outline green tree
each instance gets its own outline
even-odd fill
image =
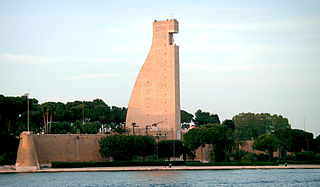
[[[248,140],[252,138],[256,139],[257,138],[263,134],[271,134],[275,131],[281,129],[289,129],[290,127],[290,123],[289,125],[288,119],[284,118],[280,115],[271,115],[267,113],[256,114],[252,113],[241,113],[235,116],[231,119],[235,122],[235,134],[237,138],[237,139],[244,140]]]
[[[160,158],[167,158],[170,162],[170,157],[180,157],[183,153],[183,145],[182,141],[178,140],[163,140],[158,142],[158,154]]]
[[[292,129],[290,130],[289,131],[289,137],[288,137],[290,144],[288,151],[293,152],[300,152],[304,150],[304,151],[308,151],[310,150],[310,146],[313,139],[313,134],[308,132],[303,131],[303,130],[296,129]]]
[[[181,110],[181,123],[191,123],[192,120],[194,116],[191,114],[183,110]]]
[[[203,125],[212,123],[215,124],[220,124],[220,122],[219,118],[217,114],[211,114],[208,112],[204,112],[199,109],[195,114],[195,119],[193,120],[195,124],[197,127],[201,127]]]
[[[205,140],[200,131],[200,128],[192,128],[194,129],[190,129],[187,133],[183,135],[184,145],[189,148],[191,152],[195,153],[195,151],[198,147],[203,146],[206,144]]]
[[[84,133],[89,134],[96,134],[100,131],[99,130],[102,126],[100,121],[95,121],[93,122],[85,122],[83,125],[83,129]]]
[[[228,129],[232,130],[233,132],[235,129],[235,124],[233,120],[228,120],[228,119],[224,121],[223,120],[222,126],[224,126]]]
[[[16,136],[7,134],[0,134],[1,149],[0,150],[0,165],[11,165],[15,164],[16,160],[17,152],[18,150],[19,140]]]
[[[184,136],[184,144],[188,147],[194,152],[198,147],[203,146],[206,144],[209,144],[213,146],[215,155],[215,160],[218,161],[228,161],[230,156],[231,152],[235,145],[235,141],[232,129],[227,126],[225,126],[217,124],[208,124],[199,128],[195,128],[188,131]]]
[[[133,136],[134,140],[135,152],[134,154],[138,156],[142,156],[143,158],[144,161],[146,157],[147,156],[152,155],[154,154],[155,146],[155,142],[153,138],[149,136]]]
[[[114,161],[125,161],[132,160],[133,156],[135,152],[134,147],[134,142],[132,136],[118,135],[109,135],[111,136],[104,137],[99,141],[100,147],[99,151],[102,157],[105,158],[112,157]]]
[[[273,152],[278,149],[279,144],[279,140],[273,135],[269,135],[263,134],[265,135],[261,135],[258,139],[256,139],[253,145],[253,148],[257,150],[263,151],[267,151],[269,156],[269,158],[270,160],[273,155]]]
[[[124,124],[126,120],[127,109],[125,107],[119,108],[121,107],[112,106],[111,111],[112,118],[112,122],[116,123],[117,124]]]
[[[74,128],[70,122],[52,122],[51,129],[50,133],[55,134],[66,134],[71,133],[75,134],[76,133],[76,129]]]

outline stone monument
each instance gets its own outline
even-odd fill
[[[179,47],[174,42],[173,34],[178,32],[178,21],[174,19],[161,21],[154,20],[153,24],[153,38],[151,48],[147,57],[140,71],[134,86],[129,102],[126,121],[126,125],[131,134],[140,135],[147,135],[156,136],[163,139],[181,139],[180,122],[180,91],[179,68]]]

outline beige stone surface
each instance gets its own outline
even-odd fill
[[[155,136],[163,136],[163,139],[180,139],[180,91],[179,68],[179,47],[174,44],[173,35],[174,33],[178,33],[178,20],[168,20],[166,21],[155,21],[153,24],[153,38],[151,48],[147,57],[141,69],[136,81],[129,102],[126,123],[132,135],[133,132],[132,123],[136,123],[135,134],[147,134]]]
[[[29,132],[24,132],[20,134],[20,141],[17,155],[16,166],[16,170],[21,171],[30,171],[39,169],[39,162],[37,154],[37,150],[34,141],[33,136],[34,135]]]
[[[52,161],[67,161],[74,162],[79,161],[83,162],[90,161],[104,161],[99,152],[100,147],[99,144],[99,140],[108,135],[98,134],[91,135],[83,134],[49,134],[41,135],[31,134],[27,135],[24,133],[21,134],[19,149],[18,150],[16,166],[29,166],[27,167],[35,166],[39,167],[39,165],[47,164],[51,164]]]

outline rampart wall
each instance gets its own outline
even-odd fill
[[[108,135],[102,135],[96,134],[92,135],[74,134],[54,134],[38,135],[34,134],[33,138],[39,162],[39,164],[49,164],[53,161],[67,161],[74,162],[78,161],[82,162],[91,161],[102,161],[104,160],[101,156],[99,152],[99,140],[103,137]]]

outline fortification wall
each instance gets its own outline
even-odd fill
[[[72,162],[79,161],[104,161],[99,152],[99,140],[104,137],[108,135],[99,135],[95,134],[93,135],[71,134],[47,134],[45,135],[33,135],[33,138],[37,153],[39,162],[39,164],[49,164],[53,161],[68,161]]]

